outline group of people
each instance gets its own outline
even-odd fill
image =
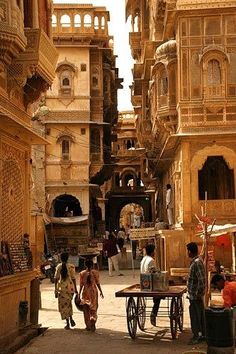
[[[188,255],[191,261],[187,285],[187,296],[189,300],[189,310],[191,325],[191,329],[193,335],[189,342],[190,345],[194,345],[206,340],[205,339],[206,334],[205,321],[205,312],[204,299],[206,283],[206,279],[205,268],[202,257],[198,254],[198,247],[196,243],[192,242],[186,245]],[[222,274],[215,274],[212,278],[211,283],[212,285],[222,291],[223,298],[225,307],[229,307],[236,306],[236,282],[227,282]],[[141,262],[140,269],[141,274],[152,273],[156,271],[156,266],[154,260],[155,245],[149,244],[145,247],[146,253]],[[153,305],[150,317],[150,322],[155,326],[161,299],[164,297],[153,297]]]
[[[66,324],[65,329],[69,329],[76,325],[73,319],[73,310],[72,303],[73,295],[76,294],[76,299],[75,297],[76,305],[83,311],[86,330],[95,332],[96,326],[98,303],[98,290],[102,299],[104,297],[100,283],[98,270],[93,269],[93,262],[90,258],[85,261],[86,269],[80,272],[80,277],[79,292],[77,288],[75,273],[75,268],[72,264],[68,263],[69,253],[61,253],[61,263],[57,266],[55,274],[55,297],[58,298],[58,307],[62,320],[66,320]]]
[[[68,253],[61,253],[61,263],[57,266],[55,276],[55,295],[58,299],[59,310],[62,320],[66,320],[65,330],[75,326],[75,321],[73,320],[72,299],[74,294],[76,294],[76,303],[83,312],[86,330],[91,331],[95,331],[95,326],[97,318],[98,300],[98,291],[102,299],[104,298],[100,283],[98,270],[93,269],[93,261],[88,258],[85,262],[86,269],[80,272],[80,277],[79,292],[77,288],[74,266],[68,263]],[[205,328],[205,313],[204,298],[206,283],[205,268],[202,257],[198,254],[198,247],[196,243],[192,242],[186,245],[188,254],[191,259],[190,269],[187,284],[187,290],[189,302],[189,311],[193,336],[188,344],[193,345],[205,340],[206,331]],[[223,298],[225,307],[231,307],[236,305],[236,282],[227,282],[221,274],[215,274],[211,280],[211,284],[222,291]],[[104,245],[104,252],[107,252],[109,269],[109,275],[112,275],[112,266],[114,266],[117,275],[122,275],[119,271],[117,255],[117,243],[114,236],[110,234],[107,241]],[[155,246],[149,243],[145,248],[146,253],[140,264],[140,274],[152,273],[156,271],[156,265],[154,260]],[[156,320],[160,304],[163,297],[153,297],[153,305],[150,317],[151,324],[156,326]]]

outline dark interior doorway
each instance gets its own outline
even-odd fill
[[[205,190],[207,193],[207,200],[230,199],[234,199],[235,197],[234,174],[234,170],[229,168],[223,157],[224,156],[209,156],[205,162],[202,169],[198,172],[199,182],[199,200],[205,200]]]
[[[57,217],[65,217],[78,216],[82,215],[82,211],[79,200],[75,197],[71,195],[64,194],[59,196],[55,199],[53,203],[54,209],[54,216]]]

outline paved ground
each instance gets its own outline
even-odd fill
[[[186,308],[184,325],[185,329],[176,340],[171,340],[169,329],[169,322],[167,318],[158,320],[158,328],[152,327],[148,319],[146,332],[138,332],[137,339],[132,340],[127,333],[125,310],[125,299],[121,298],[115,298],[114,293],[119,290],[129,285],[139,282],[139,273],[136,271],[134,278],[131,270],[127,271],[123,271],[125,277],[108,277],[107,271],[101,272],[101,282],[105,296],[104,300],[100,300],[97,326],[97,330],[94,334],[84,330],[84,326],[82,313],[75,310],[73,315],[77,325],[75,329],[68,331],[64,330],[64,322],[60,320],[60,315],[57,310],[57,299],[54,298],[53,285],[49,283],[47,279],[43,281],[41,288],[42,296],[42,309],[40,312],[40,321],[43,327],[48,327],[48,330],[41,336],[32,341],[31,343],[16,353],[21,354],[89,354],[145,354],[143,353],[153,354],[158,352],[162,354],[177,353],[184,353],[194,348],[186,344],[191,336],[189,328],[189,321],[187,307],[189,301],[185,300],[185,308]],[[204,354],[205,344],[194,349],[202,349]],[[196,354],[202,352],[198,351],[191,352]]]

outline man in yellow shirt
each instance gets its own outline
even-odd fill
[[[212,286],[213,285],[220,290],[224,290],[222,291],[222,295],[224,302],[224,306],[229,308],[233,306],[236,306],[236,283],[235,281],[229,282],[225,280],[223,276],[219,274],[215,274],[212,279],[211,282]]]

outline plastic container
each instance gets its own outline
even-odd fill
[[[224,308],[222,309],[208,308],[205,310],[206,324],[206,339],[208,346],[217,347],[232,347],[234,342],[233,331],[232,310]]]

